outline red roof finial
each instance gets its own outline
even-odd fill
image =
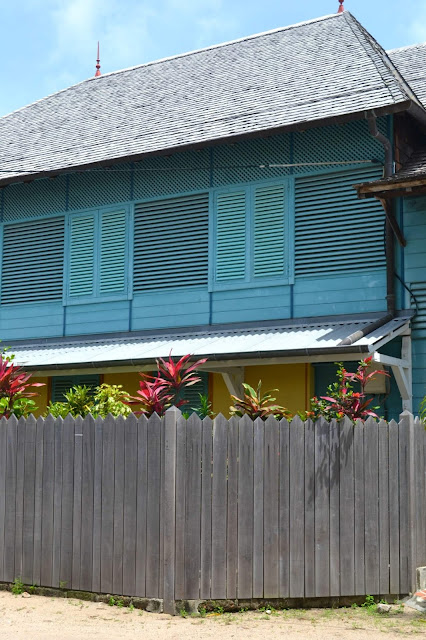
[[[339,4],[338,13],[340,13],[344,12],[344,5],[343,7],[344,0],[339,0],[340,6]]]
[[[95,77],[97,77],[101,76],[100,65],[100,61],[99,46],[99,42],[98,40],[97,51],[97,58],[96,63],[97,61],[96,68]]]

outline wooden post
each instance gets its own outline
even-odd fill
[[[176,496],[176,429],[177,421],[181,413],[176,407],[172,407],[165,413],[164,424],[164,483],[163,506],[163,523],[164,559],[163,608],[164,612],[172,615],[176,615],[175,604],[175,546],[176,528],[175,518],[176,506],[175,502]]]

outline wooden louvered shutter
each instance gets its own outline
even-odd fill
[[[355,270],[385,267],[384,240],[384,212],[381,204],[374,199],[359,200],[352,184],[377,178],[381,175],[376,169],[349,174],[321,175],[296,179],[295,186],[295,275],[299,277],[347,272]]]
[[[127,215],[126,210],[122,209],[117,211],[107,211],[101,213],[100,226],[100,258],[99,281],[99,294],[105,294],[124,293],[126,290],[126,265],[127,243],[127,231],[126,227]]]
[[[95,289],[95,242],[96,214],[75,215],[70,218],[69,279],[69,288],[68,293],[70,297],[93,296]]]
[[[52,402],[61,402],[65,401],[64,394],[68,392],[73,386],[85,386],[93,390],[100,384],[100,376],[97,374],[84,375],[58,376],[52,377],[51,398]]]
[[[156,290],[166,288],[206,285],[208,280],[208,194],[203,193],[189,196],[142,203],[135,206],[134,259],[134,291]]]
[[[244,280],[246,275],[246,217],[247,195],[245,190],[218,193],[216,200],[216,253],[215,278],[217,282],[237,280]]]
[[[268,186],[256,188],[254,194],[254,277],[273,277],[285,274],[285,190],[283,184],[277,184]]]
[[[186,400],[187,404],[182,405],[181,409],[183,412],[193,414],[193,408],[197,409],[200,405],[200,394],[204,395],[208,395],[208,373],[204,372],[197,372],[197,376],[202,379],[197,383],[188,387],[185,387],[182,394],[182,399]]]
[[[4,226],[2,262],[1,297],[2,304],[58,300],[62,299],[63,279],[64,247],[64,217],[58,217]]]

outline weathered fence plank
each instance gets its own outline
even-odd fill
[[[1,418],[0,421],[0,580],[4,573],[4,561],[5,539],[5,521],[6,499],[6,462],[7,440],[7,423],[5,418]]]
[[[74,476],[73,497],[72,520],[72,577],[71,584],[73,588],[80,589],[81,551],[82,510],[82,476],[83,454],[83,418],[79,416],[75,419],[74,434]]]
[[[308,420],[305,424],[305,443],[304,458],[305,462],[304,466],[305,476],[304,481],[305,491],[304,500],[305,508],[304,531],[304,538],[305,558],[304,562],[305,578],[304,595],[307,597],[314,597],[315,593],[315,480],[315,428],[312,420]]]
[[[213,467],[212,490],[212,570],[211,593],[213,599],[226,598],[226,555],[227,503],[226,499],[227,483],[227,434],[228,424],[226,420],[222,415],[218,415],[214,420],[213,435]]]
[[[399,424],[399,510],[400,536],[399,559],[400,593],[407,593],[411,590],[410,581],[410,572],[409,568],[410,552],[409,506],[409,488],[408,484],[409,474],[409,425],[406,420],[402,420]]]
[[[379,446],[379,450],[378,454],[379,458],[378,464],[379,486],[379,543],[380,547],[379,556],[379,590],[381,594],[385,594],[390,593],[389,584],[389,571],[390,563],[389,540],[389,530],[390,526],[389,519],[389,446],[388,425],[384,420],[380,420],[378,428]]]
[[[146,416],[141,416],[138,421],[137,426],[137,487],[136,542],[135,577],[135,595],[143,598],[146,594],[146,569],[147,537],[146,533],[147,529],[147,497],[148,475],[148,459],[147,430],[148,422]]]
[[[323,419],[319,419],[315,425],[315,548],[315,595],[319,597],[327,597],[330,593],[330,472],[330,453],[329,424]]]
[[[61,544],[62,522],[62,515],[66,511],[62,507],[63,465],[64,447],[64,422],[61,418],[57,418],[55,422],[54,435],[54,490],[53,513],[53,532],[52,551],[53,555],[52,564],[52,579],[51,586],[58,587],[61,585],[60,569],[61,565]],[[72,501],[69,508],[72,515]],[[73,451],[74,443],[72,443],[71,451]],[[70,574],[69,580],[72,578]]]
[[[26,421],[25,428],[24,461],[25,459],[24,474],[23,517],[23,525],[22,534],[23,538],[22,563],[22,570],[21,579],[26,584],[30,584],[34,583],[33,576],[34,546],[35,489],[35,471],[36,473],[35,458],[36,426],[36,419],[31,414]]]
[[[212,521],[212,442],[213,424],[211,418],[207,417],[203,419],[202,430],[202,462],[201,479],[202,483],[201,490],[201,534],[200,599],[209,599],[211,595],[211,578],[212,556],[211,539]]]
[[[92,584],[92,588],[95,593],[101,591],[101,568],[102,534],[102,481],[103,459],[103,419],[99,417],[95,420],[94,433],[94,462],[93,481],[94,485],[93,490],[93,530],[92,553],[93,561]]]
[[[40,584],[44,586],[52,586],[53,558],[52,550],[53,546],[54,501],[54,454],[55,422],[53,417],[50,415],[45,418],[43,440],[43,492],[42,511],[41,554]]]
[[[355,543],[354,537],[355,523],[354,486],[353,434],[353,423],[346,417],[340,424],[340,441],[339,445],[340,455],[340,595],[348,596],[354,593],[355,585],[355,551],[354,547]]]
[[[44,419],[40,416],[37,420],[36,429],[35,458],[34,495],[34,530],[33,553],[33,567],[32,576],[33,584],[41,585],[42,537],[42,516],[43,494],[43,447]],[[1,523],[0,525],[0,536],[1,534]]]
[[[265,493],[264,512],[264,598],[279,598],[279,452],[279,424],[272,416],[266,420],[264,427],[265,432],[264,479],[264,489]]]
[[[201,531],[201,446],[202,424],[201,420],[197,414],[193,413],[188,419],[186,425],[187,432],[186,485],[186,513],[185,522],[186,526],[185,541],[185,594],[188,599],[198,599],[200,590]]]
[[[103,428],[102,477],[102,489],[101,538],[101,591],[104,593],[112,593],[113,583],[113,546],[114,524],[114,473],[115,429],[115,420],[109,415],[104,420]]]
[[[114,531],[113,546],[113,581],[112,583],[113,593],[123,593],[123,549],[124,505],[124,472],[125,468],[124,445],[124,420],[121,415],[116,419],[115,430],[115,441],[114,480],[114,523],[113,527]]]
[[[289,434],[289,425],[286,419],[281,419],[279,426],[279,533],[279,597],[284,598],[289,597],[290,589],[290,538],[289,534],[290,524],[290,497],[289,490],[290,484],[289,480],[290,476],[290,457]]]
[[[399,548],[400,542],[399,537],[399,476],[400,472],[399,467],[399,426],[393,419],[388,426],[389,450],[389,470],[388,474],[389,482],[389,517],[391,525],[389,531],[389,548],[390,558],[389,562],[390,586],[390,593],[395,594],[400,594],[399,557]],[[398,526],[394,526],[397,522]]]
[[[253,590],[253,423],[246,415],[239,422],[239,462],[238,493],[239,497],[238,508],[238,598],[251,598]]]
[[[74,487],[74,461],[75,430],[78,422],[69,415],[64,419],[62,431],[63,450],[62,455],[62,494],[61,498],[62,506],[62,511],[60,545],[60,573],[59,578],[61,585],[67,588],[79,588],[74,586],[72,571],[73,567],[73,541],[74,533],[77,537],[77,531],[74,532],[73,527]],[[78,481],[81,487],[81,478]],[[77,584],[77,575],[75,575],[76,583]],[[78,547],[75,552],[78,553]]]
[[[177,599],[183,599],[185,592],[185,530],[186,496],[185,484],[186,476],[185,470],[186,460],[186,420],[180,416],[177,420],[176,449],[176,527],[175,541],[176,551],[175,574],[175,595]]]
[[[365,533],[365,501],[364,496],[365,492],[364,475],[364,425],[361,420],[356,420],[354,427],[354,503],[355,523],[354,540],[355,562],[355,595],[363,595],[366,593],[365,588],[365,545],[364,541]]]
[[[92,584],[94,563],[93,562],[93,543],[94,521],[94,474],[95,466],[94,462],[95,446],[95,423],[93,417],[90,415],[84,419],[81,441],[82,439],[82,472],[81,495],[81,525],[80,548],[80,589],[87,591],[93,590]]]
[[[16,462],[16,484],[15,509],[15,577],[22,578],[23,566],[23,538],[24,504],[24,480],[25,458],[25,440],[26,422],[24,418],[20,418],[17,425],[17,439]]]
[[[365,587],[368,594],[376,595],[380,593],[379,577],[379,534],[378,493],[378,474],[377,472],[379,460],[378,455],[378,423],[372,418],[368,418],[364,426],[364,432],[365,490],[364,494],[365,508]]]
[[[305,482],[304,463],[303,465],[305,446],[304,441],[305,431],[305,427],[300,418],[295,417],[291,423],[290,428],[290,476],[291,480],[290,485],[290,597],[303,597],[305,594],[305,581],[304,548],[305,540],[304,536],[305,526]]]
[[[339,425],[336,420],[332,420],[330,424],[330,433],[329,437],[330,447],[330,595],[335,597],[340,595],[340,499],[339,495],[340,491],[340,448]]]
[[[264,473],[266,477],[265,442],[264,444],[265,432],[265,422],[259,418],[254,422],[253,429],[254,446],[253,449],[253,555],[253,597],[260,598],[264,596],[264,553],[266,561],[267,556],[265,547],[264,536],[264,494],[267,501],[266,486],[264,490]]]
[[[15,542],[16,510],[17,452],[17,419],[13,416],[7,421],[6,466],[6,484],[5,507],[5,519],[4,528],[5,532],[4,557],[4,580],[10,582],[18,575],[15,572]],[[48,579],[51,580],[51,575]]]
[[[147,544],[146,567],[146,597],[159,597],[160,587],[160,521],[161,489],[161,420],[155,413],[148,421],[148,429],[147,433],[148,449],[147,522]]]
[[[136,551],[137,531],[136,527],[137,513],[137,491],[138,487],[137,474],[137,459],[138,455],[137,438],[137,420],[135,416],[129,416],[125,421],[123,426],[124,434],[124,494],[123,549],[123,594],[131,596],[135,594],[136,584],[136,575],[135,571],[136,559]]]
[[[238,440],[239,435],[238,420],[236,417],[231,417],[228,423],[228,445],[227,449],[228,467],[227,498],[227,547],[226,564],[227,586],[227,598],[237,598],[237,593],[238,546],[238,463],[237,465],[239,447]]]

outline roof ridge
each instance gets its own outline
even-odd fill
[[[281,32],[334,18],[340,18],[343,14],[330,14],[290,25],[269,30],[245,36],[228,41],[181,53],[176,54],[155,60],[104,73],[100,76],[87,78],[65,88],[50,94],[21,107],[0,117],[0,120],[20,112],[52,97],[68,91],[85,83],[96,81],[100,82],[105,78],[127,72],[137,69],[167,62],[173,60],[186,57],[207,51],[218,49],[238,43]]]
[[[424,42],[408,45],[386,50],[387,55],[394,53],[405,50],[412,49],[419,47],[426,47],[426,41]]]
[[[379,43],[363,26],[351,13],[346,11],[342,14],[345,16],[348,23],[352,28],[351,21],[355,23],[358,29],[363,36],[365,42],[369,44],[372,49],[380,56],[383,62],[400,86],[401,91],[405,94],[408,99],[412,100],[425,112],[425,108],[397,67],[393,62],[384,48]],[[389,87],[378,66],[370,54],[367,47],[364,46],[365,51],[375,65],[379,74],[380,74],[386,87]],[[388,89],[391,96],[393,98],[390,89]]]

